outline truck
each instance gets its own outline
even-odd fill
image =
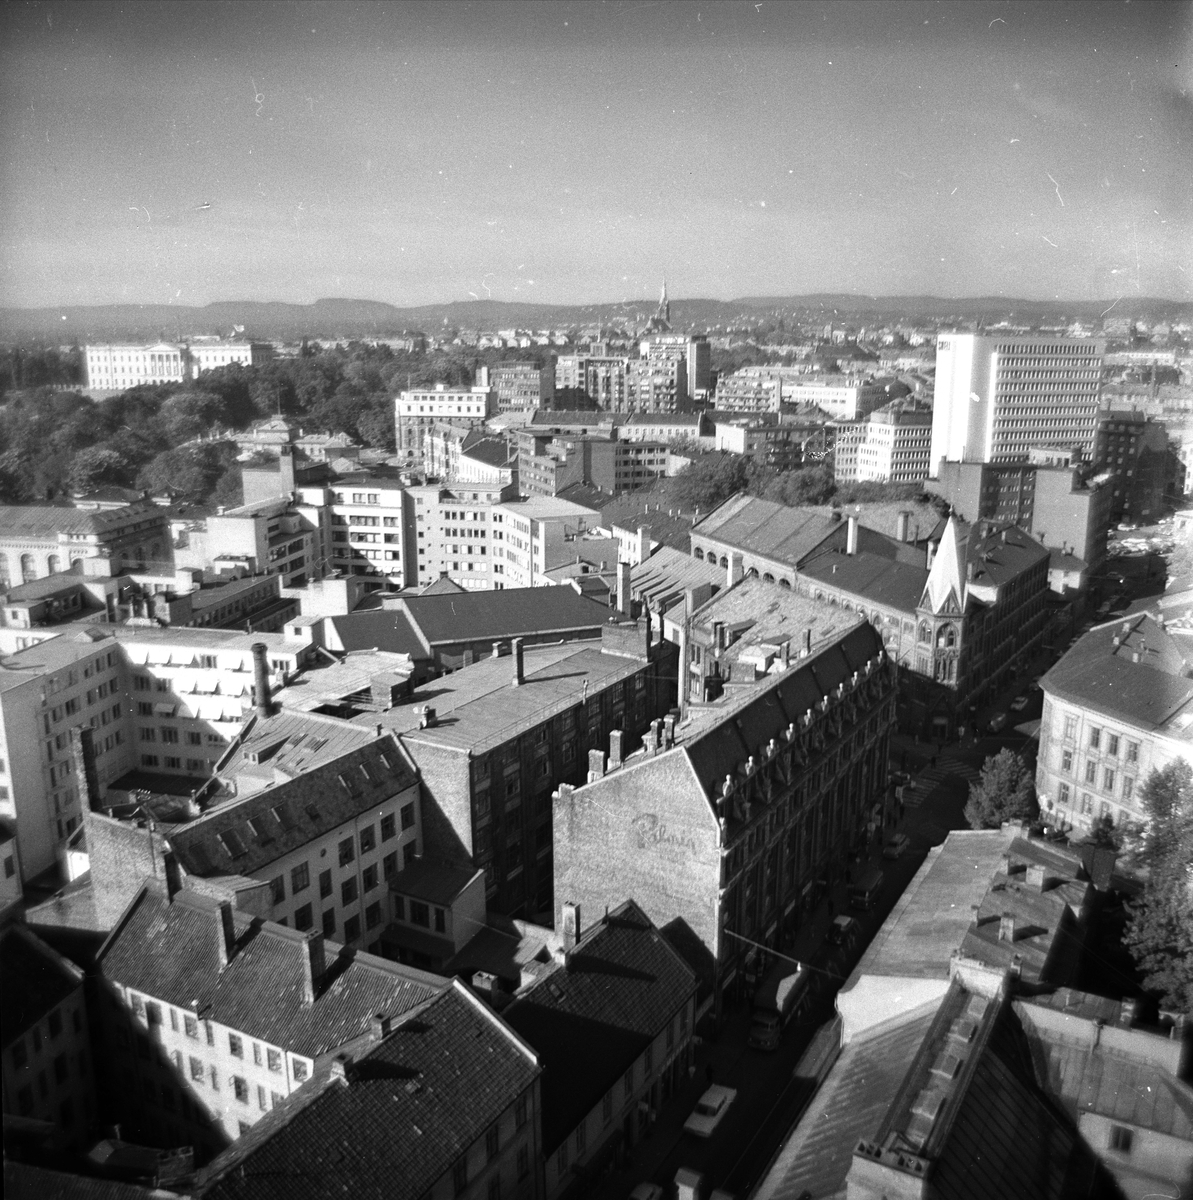
[[[759,987],[755,997],[753,1014],[748,1043],[753,1048],[771,1051],[778,1048],[782,1030],[790,1019],[803,1008],[810,997],[811,971],[807,967],[793,962],[786,961],[780,963],[768,974]]]

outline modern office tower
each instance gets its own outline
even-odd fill
[[[931,464],[934,475],[941,460],[998,463],[1025,460],[1033,446],[1077,446],[1087,458],[1094,446],[1104,343],[1090,339],[1063,339],[1028,336],[984,336],[967,333],[942,333],[937,340],[937,351]]]

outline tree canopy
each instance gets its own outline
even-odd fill
[[[971,786],[964,814],[972,830],[998,828],[1006,821],[1034,819],[1038,813],[1033,777],[1030,769],[1022,756],[1007,748],[986,759],[979,781]]]
[[[1161,769],[1153,770],[1140,788],[1139,801],[1149,820],[1142,834],[1139,861],[1148,874],[1142,895],[1129,908],[1130,914],[1124,940],[1144,978],[1144,986],[1158,997],[1162,1006],[1185,1012],[1193,1011],[1193,766],[1183,760],[1176,760]]]

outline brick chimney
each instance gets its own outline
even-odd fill
[[[494,641],[492,644],[492,658],[496,659],[501,657],[501,641]]]
[[[671,748],[674,744],[674,737],[676,725],[676,719],[675,715],[670,713],[663,718],[663,733],[662,744],[663,748]]]
[[[262,643],[254,643],[251,648],[254,665],[254,697],[257,713],[262,717],[268,717],[272,710],[269,677],[269,669],[267,659],[267,646]]]
[[[512,686],[517,687],[524,684],[524,666],[523,643],[521,638],[514,638],[511,645],[514,662],[514,671],[512,681]]]
[[[637,554],[639,563],[645,562],[650,557],[651,549],[651,527],[648,525],[639,525],[637,528]]]
[[[375,1014],[370,1017],[370,1034],[374,1039],[380,1040],[390,1034],[392,1026],[392,1022],[390,1017],[384,1014]]]
[[[1026,886],[1034,892],[1041,893],[1046,890],[1049,882],[1046,875],[1045,866],[1038,864],[1027,865],[1025,876]]]
[[[565,955],[573,952],[582,935],[581,924],[581,909],[579,904],[572,902],[564,902],[561,907],[561,922],[562,944]]]
[[[911,513],[907,511],[902,511],[897,515],[896,537],[899,542],[904,543],[908,541],[909,528]]]
[[[617,565],[617,607],[619,612],[626,617],[631,616],[631,564],[619,561]]]
[[[305,934],[305,943],[302,948],[303,986],[303,1004],[308,1006],[314,1003],[320,982],[326,970],[324,937],[321,931],[311,930]]]
[[[744,564],[742,555],[735,551],[731,551],[728,556],[727,576],[726,585],[729,589],[744,578]]]
[[[1000,917],[998,941],[1015,942],[1016,928],[1016,920],[1014,914],[1009,912],[1003,912]]]
[[[609,745],[608,770],[613,771],[620,767],[623,761],[624,731],[620,730],[612,730],[610,734]]]
[[[605,772],[605,753],[599,749],[591,749],[589,752],[589,768],[587,778],[590,783],[604,776]]]
[[[234,956],[236,939],[232,903],[227,900],[220,900],[218,904],[216,916],[216,933],[219,967],[221,971],[227,966]]]
[[[855,514],[847,517],[846,554],[850,556],[856,555],[857,551],[858,535],[858,519]]]

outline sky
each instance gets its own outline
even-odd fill
[[[33,2],[0,5],[0,306],[369,298],[403,306],[482,298],[574,304],[654,297],[664,276],[672,298],[847,293],[1114,300],[1121,295],[1193,299],[1193,7],[1176,1],[806,0],[413,3]]]

